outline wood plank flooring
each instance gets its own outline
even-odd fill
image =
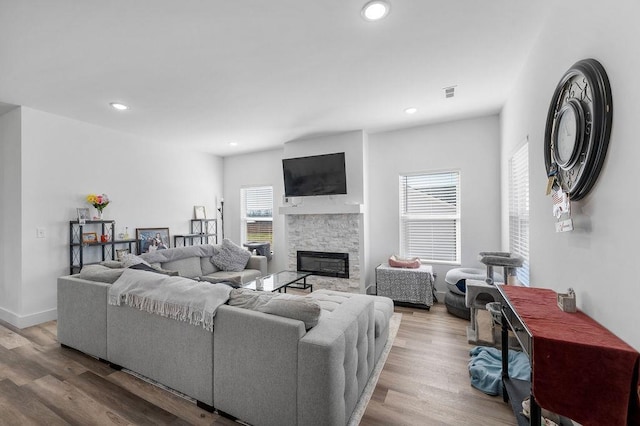
[[[0,321],[0,425],[131,425],[135,424],[162,425],[238,425],[230,420],[198,408],[195,404],[123,372],[112,369],[105,363],[74,350],[61,347],[56,339],[56,321],[20,330]],[[396,306],[403,315],[401,326],[361,425],[515,425],[515,420],[509,406],[498,397],[490,397],[470,387],[467,364],[471,347],[466,340],[466,321],[447,314],[443,304],[436,304],[430,311]]]

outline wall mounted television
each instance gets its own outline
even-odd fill
[[[292,197],[326,195],[347,194],[345,159],[345,152],[321,155],[283,159],[283,166],[285,193],[285,197]]]

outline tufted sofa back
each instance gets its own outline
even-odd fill
[[[375,363],[375,347],[374,302],[372,298],[362,295],[344,293],[339,296],[323,297],[323,312],[320,323],[299,340],[298,352],[298,425],[346,425],[366,384]]]

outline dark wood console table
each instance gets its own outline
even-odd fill
[[[520,425],[540,425],[540,406],[558,414],[572,419],[584,425],[640,425],[640,384],[638,369],[640,356],[638,352],[581,311],[574,313],[563,312],[557,305],[555,291],[548,289],[497,285],[502,298],[502,338],[503,380],[505,401],[510,399]],[[508,330],[514,333],[531,363],[531,382],[519,381],[508,377]],[[531,416],[530,423],[521,413],[521,402],[529,393],[531,397]]]

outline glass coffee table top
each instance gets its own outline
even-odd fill
[[[287,271],[282,271],[262,277],[263,284],[261,288],[257,288],[258,280],[254,280],[242,286],[242,287],[254,290],[269,291],[279,291],[290,284],[296,283],[301,280],[304,280],[312,274],[307,272]]]

